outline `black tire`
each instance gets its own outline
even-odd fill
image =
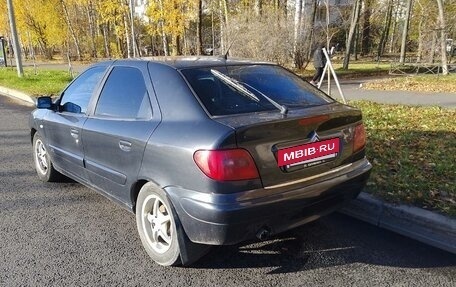
[[[33,139],[33,156],[35,168],[37,172],[39,179],[45,182],[56,182],[60,181],[64,178],[63,175],[54,169],[51,159],[47,151],[46,146],[44,141],[38,133],[35,133]]]
[[[180,252],[175,216],[173,209],[164,191],[157,187],[151,183],[146,183],[140,190],[136,203],[136,219],[138,232],[143,245],[149,256],[157,263],[163,266],[171,266],[180,265]]]

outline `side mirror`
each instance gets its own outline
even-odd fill
[[[60,111],[62,111],[74,113],[81,113],[82,111],[81,107],[78,105],[71,102],[67,102],[62,106]]]
[[[36,107],[39,109],[52,109],[53,107],[53,105],[52,100],[50,96],[42,96],[37,98]]]

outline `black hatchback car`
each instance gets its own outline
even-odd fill
[[[98,191],[135,213],[138,232],[145,249],[152,259],[162,265],[190,264],[202,256],[210,245],[234,244],[255,237],[262,239],[303,224],[335,210],[345,202],[356,197],[367,181],[371,166],[365,155],[365,134],[361,112],[357,109],[337,102],[291,72],[275,64],[213,57],[121,60],[95,64],[70,83],[54,103],[50,97],[40,97],[30,119],[34,161],[39,178],[44,181],[58,181],[64,175]]]

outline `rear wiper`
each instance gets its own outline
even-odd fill
[[[211,73],[223,82],[228,85],[240,92],[244,95],[253,100],[257,102],[261,101],[251,92],[236,80],[216,70],[212,69],[211,68]]]
[[[211,73],[223,82],[228,85],[232,87],[254,101],[258,102],[260,101],[258,97],[246,88],[244,87],[247,86],[255,91],[263,97],[279,110],[281,114],[286,115],[288,111],[287,107],[278,103],[261,92],[257,89],[246,83],[237,81],[237,80],[230,77],[216,70],[212,69],[211,68]]]
[[[267,100],[279,110],[281,114],[285,115],[288,113],[288,109],[287,106],[280,104],[274,100],[267,96],[263,93],[257,89],[248,84],[244,82],[242,82],[242,84],[247,86],[255,91]]]

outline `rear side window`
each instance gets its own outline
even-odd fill
[[[79,77],[72,82],[64,92],[60,101],[61,111],[65,112],[80,113],[86,113],[87,107],[94,90],[100,81],[107,67],[100,66],[91,68],[82,73]]]
[[[326,104],[335,101],[323,93],[298,77],[280,66],[270,65],[242,65],[238,66],[231,66],[208,68],[198,68],[181,70],[182,72],[199,98],[211,115],[226,115],[244,113],[265,111],[277,109],[271,102],[265,98],[268,97],[279,104],[289,108],[306,107]],[[217,71],[228,77],[227,79],[223,79]],[[230,79],[234,80],[235,84],[229,84]],[[236,89],[236,85],[242,86]],[[244,89],[248,90],[245,92],[241,91]]]
[[[113,68],[106,81],[99,98],[95,111],[95,115],[105,117],[110,117],[126,119],[150,119],[152,116],[152,111],[147,90],[142,72],[138,68],[117,66]]]

